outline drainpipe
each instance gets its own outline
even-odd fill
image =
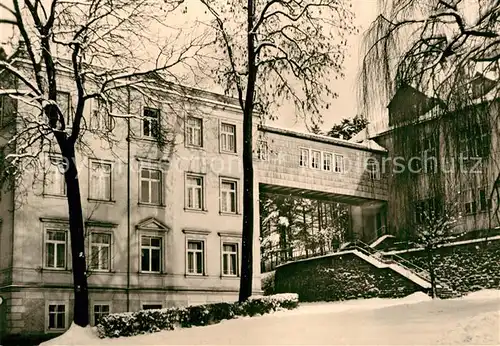
[[[130,158],[131,154],[130,145],[130,137],[131,133],[130,128],[130,119],[131,118],[127,117],[127,139],[126,137],[127,143],[127,279],[126,298],[126,302],[127,312],[131,311],[130,310],[130,284],[131,262],[130,245],[131,229],[130,225],[131,221],[131,215],[130,192],[130,185],[131,175]],[[130,106],[130,90],[127,86],[127,113],[129,116],[131,111]]]

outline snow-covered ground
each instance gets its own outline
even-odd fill
[[[470,294],[463,298],[447,300],[432,300],[422,292],[400,299],[375,299],[328,303],[303,303],[298,309],[290,311],[282,311],[259,317],[248,317],[225,321],[215,325],[155,333],[125,338],[109,339],[99,339],[91,328],[85,329],[73,326],[63,335],[40,345],[47,346],[80,345],[253,345],[458,345],[462,344],[475,345],[500,345],[500,290],[486,290]]]

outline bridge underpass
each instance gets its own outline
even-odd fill
[[[258,148],[264,145],[267,151],[263,159],[255,160],[255,177],[260,195],[272,195],[291,196],[332,203],[340,203],[348,206],[349,220],[349,237],[370,242],[384,233],[386,228],[387,202],[388,196],[386,175],[380,173],[379,164],[386,153],[385,149],[372,142],[360,144],[318,135],[298,133],[287,130],[261,126],[259,130]],[[257,216],[256,223],[260,225],[260,217]]]

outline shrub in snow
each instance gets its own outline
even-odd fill
[[[219,303],[191,306],[184,308],[173,308],[154,310],[143,310],[131,313],[121,313],[111,314],[102,318],[100,323],[97,328],[98,334],[101,338],[108,337],[112,337],[129,336],[156,332],[162,330],[172,330],[177,327],[188,328],[192,326],[203,326],[219,322],[225,319],[231,319],[237,316],[253,316],[279,310],[296,308],[298,305],[298,295],[287,293],[261,297],[252,297],[248,300],[242,303]]]
[[[275,273],[274,272],[264,276],[261,281],[261,286],[263,291],[266,296],[274,294],[275,277]]]

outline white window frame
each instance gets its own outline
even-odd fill
[[[464,203],[463,201],[464,213],[466,215],[475,215],[478,211],[478,205],[476,197],[474,194],[474,189],[472,188],[468,188],[464,190],[463,189]]]
[[[164,191],[165,187],[164,182],[164,172],[161,168],[156,165],[139,164],[139,168],[138,181],[139,186],[138,188],[139,194],[138,196],[139,204],[155,206],[164,206]],[[155,171],[159,171],[159,199],[158,203],[152,203],[152,191],[151,186],[152,186],[151,182],[155,182],[158,181],[151,178],[142,178],[142,172],[144,170]],[[142,180],[148,181],[149,195],[149,201],[142,201]]]
[[[161,109],[157,107],[147,106],[142,106],[141,132],[142,138],[146,139],[155,140],[159,139],[159,133],[154,134],[153,127],[150,125],[156,123],[156,131],[160,132],[161,120]],[[155,118],[144,115],[148,110],[157,113]],[[149,135],[145,134],[145,123],[148,122],[149,130]]]
[[[112,118],[110,114],[113,110],[113,103],[109,101],[105,102],[98,98],[93,98],[91,101],[90,127],[91,130],[100,130],[105,129],[110,130],[112,127]],[[106,106],[109,105],[109,107]]]
[[[203,174],[187,172],[185,175],[185,210],[205,211],[205,177]],[[195,206],[194,199],[197,195],[194,191],[200,190],[200,196],[199,207]],[[201,185],[195,184],[197,185],[191,184],[188,182],[192,179],[198,179],[201,181]],[[193,192],[193,199],[193,205],[189,206],[189,200],[191,192]]]
[[[299,150],[299,165],[300,167],[309,168],[311,163],[310,156],[310,149],[302,147],[300,147]],[[304,157],[303,153],[307,155]]]
[[[69,302],[65,300],[51,300],[45,302],[45,332],[48,333],[59,333],[64,331],[67,330],[68,326],[69,319],[68,316],[68,306]],[[62,328],[50,328],[49,323],[50,325],[50,306],[52,305],[58,306],[63,305],[64,307],[64,327]]]
[[[196,148],[203,148],[204,144],[203,136],[204,136],[203,122],[203,118],[191,116],[187,116],[185,122],[185,140],[186,146]],[[199,144],[195,144],[191,143],[191,134],[190,132],[193,128],[192,133],[193,135],[195,130],[199,130]],[[199,122],[199,128],[196,126],[192,126],[189,122],[192,118],[198,122]]]
[[[89,233],[89,248],[88,252],[89,254],[89,269],[93,272],[108,272],[112,271],[113,267],[112,261],[113,257],[113,233],[109,231],[105,231],[93,229]],[[102,248],[108,248],[108,269],[100,268],[102,252]],[[109,238],[109,244],[101,243],[94,243],[92,237],[95,234],[107,235]],[[93,269],[92,265],[92,261],[94,254],[94,244],[99,244],[95,247],[99,248],[97,256],[98,258],[98,267]]]
[[[336,173],[343,173],[345,170],[345,165],[344,167],[345,162],[344,159],[344,155],[338,154],[334,154],[333,157],[333,171]],[[336,163],[338,163],[337,159],[340,159],[340,166]]]
[[[224,153],[237,153],[237,128],[236,124],[234,124],[227,122],[221,121],[219,125],[219,135],[220,151]],[[224,130],[224,126],[230,127],[235,131],[233,132],[229,132]],[[230,142],[228,138],[232,137],[233,143],[233,148],[228,148]],[[223,142],[223,138],[225,138],[226,148],[224,148]]]
[[[238,192],[239,180],[232,178],[220,177],[219,182],[219,201],[220,199],[219,208],[220,213],[225,214],[237,214],[239,211],[239,190]],[[229,195],[234,192],[234,210],[223,210],[223,204],[224,200],[223,195],[225,191],[226,195],[226,202],[230,201]],[[227,183],[228,184],[233,184],[235,190],[227,190],[223,189],[223,185]]]
[[[242,236],[241,232],[235,231],[225,231],[223,232],[218,232],[219,239],[220,255],[220,276],[223,280],[224,278],[228,279],[240,277],[241,255],[241,248],[242,244],[241,237]],[[223,255],[224,251],[223,244],[235,244],[237,247],[237,256],[236,275],[225,275],[224,270]]]
[[[56,93],[56,101],[59,107],[60,107],[58,99],[58,96],[63,94],[68,97],[67,102],[68,100],[68,105],[67,114],[64,114],[64,118],[66,123],[66,128],[72,128],[73,123],[72,104],[72,96],[71,92],[63,90],[57,90]]]
[[[317,170],[321,170],[322,162],[322,158],[321,151],[319,150],[311,149],[310,152],[310,160],[311,164],[310,168]]]
[[[52,227],[48,226],[49,227],[44,227],[44,232],[43,255],[43,269],[63,271],[68,270],[69,265],[68,264],[68,253],[69,255],[68,246],[69,248],[68,230],[56,227]],[[64,245],[65,249],[64,254],[64,267],[57,267],[57,249],[58,245]],[[49,244],[54,244],[54,266],[48,266],[48,256],[47,245]],[[65,237],[65,241],[59,240],[49,240],[49,232],[57,232],[64,233]]]
[[[202,276],[206,275],[206,239],[201,239],[189,237],[186,240],[186,275],[193,276]],[[202,267],[202,273],[196,272],[189,272],[189,258],[191,254],[193,257],[193,269],[197,269],[197,258],[196,254],[201,253]],[[202,247],[201,249],[189,249],[189,243],[201,243]]]
[[[67,188],[65,180],[64,173],[61,173],[61,168],[53,161],[60,161],[60,166],[64,161],[62,155],[49,153],[47,156],[47,161],[48,167],[44,173],[44,180],[43,185],[44,191],[44,195],[50,196],[65,197],[67,194]],[[48,182],[48,174],[54,175],[55,181]],[[59,191],[54,191],[57,190],[53,187],[49,188],[49,184],[51,186],[57,185]]]
[[[368,172],[369,176],[371,180],[379,180],[380,178],[379,162],[375,159],[369,158],[366,163],[366,169]]]
[[[239,243],[234,241],[224,241],[224,240],[220,243],[222,244],[221,251],[222,254],[221,259],[222,260],[221,267],[222,269],[221,274],[222,276],[237,277],[239,276]],[[224,265],[225,261],[225,257],[229,257],[227,263],[230,265],[232,262],[231,257],[235,256],[235,264],[234,273],[226,272],[225,271]],[[224,248],[225,245],[228,245],[235,246],[235,251],[226,251]],[[231,268],[227,268],[229,272],[229,270]]]
[[[96,326],[96,312],[95,310],[96,306],[108,306],[109,310],[107,314],[100,312],[99,313],[99,314],[104,316],[108,315],[112,313],[112,306],[111,302],[107,301],[94,301],[92,302],[91,319],[91,325]]]
[[[139,270],[141,273],[154,274],[159,274],[164,273],[165,243],[164,239],[165,239],[164,235],[161,235],[157,233],[149,232],[140,232],[139,237]],[[151,270],[152,268],[152,250],[159,250],[160,257],[159,260],[159,270],[155,271]],[[142,265],[142,252],[143,248],[149,250],[149,270],[143,270]],[[157,246],[149,245],[143,246],[143,237],[159,239],[161,245]]]
[[[106,201],[108,202],[113,201],[113,187],[114,183],[113,170],[113,163],[109,161],[103,160],[94,159],[90,159],[89,168],[89,199],[97,201]],[[93,196],[94,189],[97,189],[96,193],[100,195],[100,189],[104,186],[94,187],[93,183],[93,179],[96,175],[99,182],[99,185],[105,182],[104,174],[97,174],[97,170],[94,169],[94,165],[98,165],[101,166],[105,165],[109,166],[109,196]]]
[[[325,171],[332,171],[333,158],[333,154],[329,152],[322,152],[322,162],[321,169]],[[326,157],[329,157],[329,161],[328,165],[326,165],[327,161]]]

